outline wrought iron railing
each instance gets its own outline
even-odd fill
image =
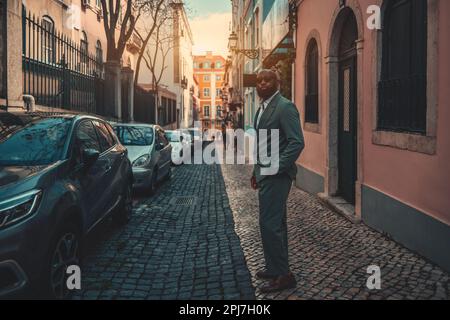
[[[378,85],[378,95],[379,99],[378,114],[378,130],[384,130],[402,132],[408,132],[426,134],[426,114],[427,110],[426,95],[426,76],[417,76],[415,77],[380,81]]]
[[[103,100],[104,81],[103,76],[103,63],[93,55],[89,54],[84,47],[77,44],[68,37],[62,33],[58,32],[47,24],[43,24],[41,20],[30,13],[23,12],[23,79],[24,93],[35,96],[36,104],[50,107],[104,115]]]

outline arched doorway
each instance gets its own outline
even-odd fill
[[[340,35],[338,62],[339,66],[338,85],[339,90],[338,97],[338,123],[337,127],[338,133],[338,187],[337,194],[342,197],[351,204],[355,204],[355,186],[357,178],[357,92],[357,55],[356,42],[358,38],[358,30],[355,16],[350,8],[343,11],[344,19]]]
[[[361,129],[358,125],[362,120],[362,99],[358,97],[362,88],[361,75],[362,57],[363,22],[360,10],[354,1],[349,1],[347,7],[336,9],[330,28],[328,53],[326,59],[329,74],[327,122],[328,126],[327,142],[328,152],[327,163],[328,167],[325,184],[325,192],[329,197],[337,196],[344,198],[346,202],[355,205],[355,214],[360,215],[360,186],[359,181],[362,177],[361,156],[361,141],[358,134]]]

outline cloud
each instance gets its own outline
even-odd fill
[[[207,51],[212,51],[217,54],[223,55],[225,58],[228,54],[228,47],[229,28],[231,20],[231,13],[226,13],[214,13],[206,16],[193,18],[190,23],[194,38],[194,42],[195,44],[193,50],[195,55],[203,55]]]

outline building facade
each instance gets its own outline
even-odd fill
[[[14,39],[9,40],[6,55],[11,55],[11,59],[6,64],[7,82],[11,90],[9,97],[14,96],[14,99],[8,98],[0,103],[10,110],[22,110],[30,107],[30,100],[36,109],[68,110],[69,111],[94,113],[127,120],[133,120],[133,91],[132,82],[139,43],[134,36],[127,42],[125,51],[120,62],[115,71],[120,76],[116,77],[115,103],[112,107],[104,99],[109,96],[104,94],[105,80],[105,68],[107,45],[103,21],[104,17],[100,1],[94,0],[79,1],[71,0],[54,0],[24,1],[13,0],[11,1],[2,1],[2,8],[8,6],[9,12],[3,20]],[[24,95],[26,99],[26,107],[23,100]]]
[[[222,97],[222,89],[224,85],[224,81],[226,60],[222,56],[216,55],[211,52],[207,52],[205,56],[194,56],[194,74],[198,82],[199,98],[199,119],[202,123],[202,130],[209,129],[216,129],[220,130],[222,127],[223,116]]]
[[[450,128],[445,123],[449,116],[450,95],[447,89],[450,83],[449,64],[450,48],[450,22],[446,17],[450,12],[450,2],[443,0],[371,1],[367,0],[326,1],[298,0],[296,36],[295,101],[300,111],[306,146],[298,162],[297,186],[322,197],[353,218],[389,235],[399,242],[425,256],[450,271],[450,197]]]
[[[268,69],[275,68],[280,71],[282,78],[282,94],[289,99],[293,99],[292,90],[294,78],[292,74],[294,60],[293,27],[292,6],[289,0],[252,0],[240,1],[234,0],[232,4],[232,32],[237,38],[237,49],[230,48],[232,69],[230,77],[232,84],[232,105],[242,106],[243,118],[243,128],[248,129],[253,127],[253,120],[259,106],[259,100],[255,87],[255,75],[262,69]]]
[[[193,56],[192,52],[193,42],[193,37],[186,11],[184,4],[180,1],[174,1],[172,5],[172,16],[164,25],[161,29],[159,38],[168,39],[157,43],[154,36],[150,41],[148,47],[150,54],[156,56],[155,71],[156,78],[161,76],[158,85],[176,96],[176,114],[174,123],[166,123],[161,120],[166,112],[160,96],[158,106],[158,113],[155,121],[167,128],[186,128],[193,125],[193,102],[191,96],[191,88],[193,84]],[[138,82],[140,87],[150,88],[153,83],[153,74],[142,61]],[[141,29],[143,34],[149,29],[153,22],[150,16],[144,14],[137,28]],[[157,44],[159,46],[156,51]]]

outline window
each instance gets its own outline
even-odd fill
[[[319,65],[318,48],[316,40],[312,39],[309,43],[307,51],[306,62],[306,73],[305,77],[306,81],[305,109],[305,122],[317,124],[319,121],[318,98],[318,93],[319,83],[318,78],[319,70]]]
[[[99,139],[102,153],[103,152],[107,150],[108,150],[114,146],[114,141],[108,130],[104,124],[97,121],[93,121],[93,123],[96,129]]]
[[[222,80],[222,76],[220,75],[216,75],[216,81],[221,81]]]
[[[138,126],[134,127],[128,126],[119,126],[121,125],[115,127],[116,133],[121,143],[126,146],[148,146],[152,145],[154,133],[153,132],[153,128],[149,127],[143,127]]]
[[[0,166],[28,166],[47,165],[62,159],[64,154],[64,148],[72,123],[71,119],[60,117],[49,118],[30,117],[27,115],[11,115],[6,113],[0,112]],[[2,176],[2,183],[6,178]]]
[[[209,62],[205,62],[203,65],[204,70],[205,69],[209,69],[210,67],[210,66]]]
[[[210,75],[204,75],[203,78],[204,81],[206,82],[210,82]]]
[[[209,117],[210,115],[210,106],[204,106],[204,117]]]
[[[260,31],[259,18],[259,11],[258,9],[255,13],[255,43],[255,47],[259,47],[260,40],[259,29]]]
[[[88,45],[87,36],[85,32],[83,31],[81,35],[80,46],[80,48],[81,62],[86,63],[88,62]]]
[[[84,150],[88,149],[92,149],[101,152],[101,148],[95,130],[91,121],[84,121],[80,123],[77,129],[76,138],[75,150],[74,150],[77,161],[79,163],[83,162],[82,156]]]
[[[222,90],[218,88],[216,88],[216,98],[221,98],[222,92]]]
[[[103,52],[101,42],[98,40],[96,44],[96,61],[99,63],[103,63]]]
[[[194,68],[199,68],[199,64],[196,62],[194,62]]]
[[[203,91],[203,96],[206,97],[210,97],[210,88],[204,88]]]
[[[216,115],[217,117],[221,117],[222,115],[222,108],[221,106],[217,106],[216,109]]]
[[[215,68],[218,69],[222,68],[222,63],[219,61],[218,60],[215,64]]]
[[[43,16],[42,23],[43,32],[42,41],[42,53],[43,57],[42,58],[44,62],[51,63],[55,63],[55,44],[54,23],[52,19],[48,16]]]
[[[383,22],[382,45],[381,78],[378,87],[378,130],[418,133],[426,134],[427,102],[426,86],[427,80],[427,0],[401,0],[393,1],[385,1]]]

